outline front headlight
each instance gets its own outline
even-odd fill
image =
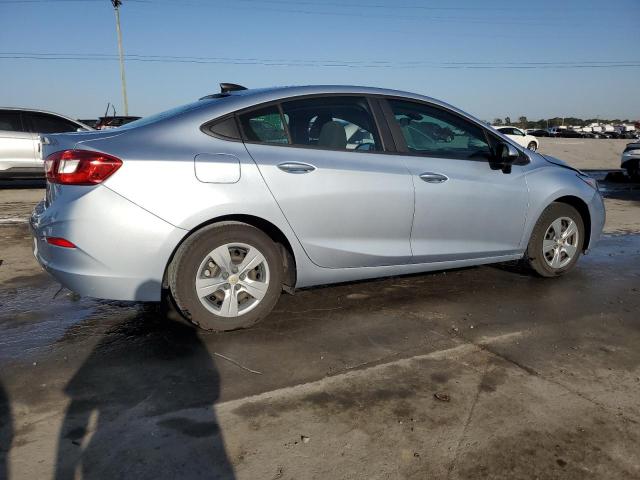
[[[595,178],[588,176],[584,174],[577,174],[576,176],[582,180],[584,182],[596,190],[599,190],[597,181]]]
[[[625,152],[623,152],[623,156],[640,156],[640,149],[632,149],[634,150],[629,150]]]

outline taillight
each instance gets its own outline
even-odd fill
[[[46,242],[52,245],[65,248],[76,248],[75,244],[63,238],[59,237],[46,237]]]
[[[73,185],[95,185],[101,183],[114,173],[122,164],[121,160],[113,156],[98,152],[83,150],[66,150],[50,154],[45,161],[46,178],[49,182],[53,183]]]

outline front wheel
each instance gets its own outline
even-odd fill
[[[531,268],[540,275],[544,277],[555,277],[569,272],[575,265],[583,249],[584,241],[584,223],[581,216],[577,210],[571,206],[563,203],[552,203],[541,215],[533,230],[527,249],[525,258]]]
[[[227,331],[252,326],[271,312],[281,293],[283,277],[283,263],[281,254],[275,243],[262,231],[252,226],[236,222],[225,222],[205,227],[191,235],[180,247],[169,267],[168,276],[170,290],[177,306],[183,315],[193,323],[206,330]]]
[[[526,148],[532,151],[536,151],[537,149],[537,144],[534,142],[530,142]]]

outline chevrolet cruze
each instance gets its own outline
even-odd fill
[[[207,96],[196,102],[104,132],[45,135],[41,138],[47,181],[46,197],[35,209],[31,218],[35,254],[42,266],[68,288],[83,295],[118,300],[160,301],[164,291],[169,291],[181,313],[193,323],[210,330],[229,330],[253,325],[272,310],[281,292],[309,286],[523,259],[539,275],[552,278],[568,272],[600,236],[606,212],[595,181],[557,159],[527,150],[482,122],[445,103],[416,94],[373,88],[341,86],[317,86],[253,89],[223,83],[221,93]]]

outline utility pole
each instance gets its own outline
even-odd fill
[[[116,21],[117,38],[118,42],[119,58],[121,78],[122,92],[124,108],[124,115],[127,116],[128,114],[128,104],[126,88],[126,84],[124,63],[122,41],[122,37],[120,23],[119,7],[123,4],[121,0],[110,0],[114,8]]]

